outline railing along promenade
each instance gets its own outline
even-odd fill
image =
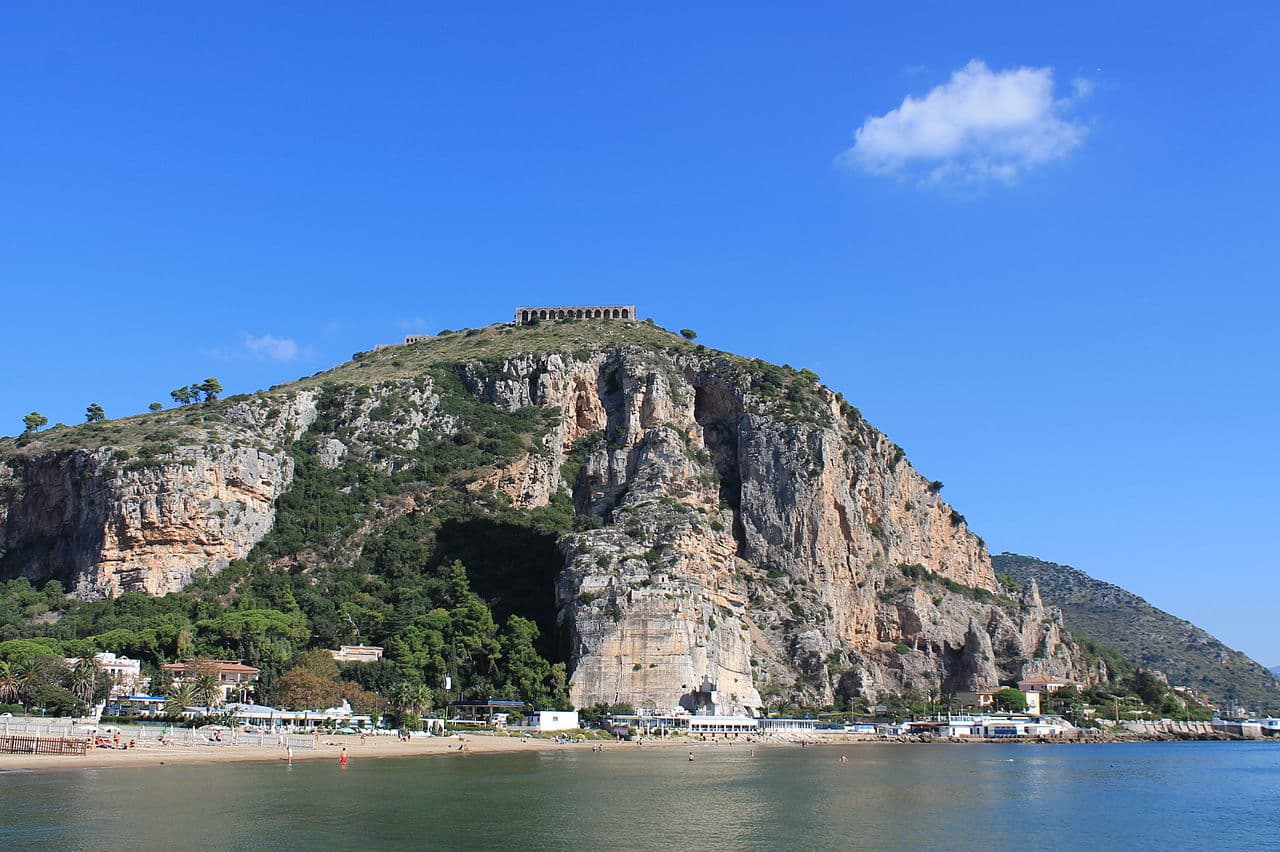
[[[231,730],[218,731],[155,725],[98,725],[89,720],[81,721],[64,718],[43,718],[18,717],[0,719],[0,740],[8,738],[39,738],[42,743],[58,739],[83,740],[87,747],[95,735],[114,741],[114,732],[119,731],[121,744],[132,741],[139,747],[152,747],[170,745],[181,747],[199,747],[274,746],[298,749],[310,749],[316,746],[317,736],[313,734],[247,733]],[[28,748],[16,749],[16,753],[56,753],[43,751],[33,752]],[[0,752],[9,752],[6,748],[0,746]]]

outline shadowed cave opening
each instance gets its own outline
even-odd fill
[[[719,480],[719,498],[721,505],[729,507],[733,513],[733,532],[740,556],[744,547],[745,535],[740,512],[742,487],[739,460],[739,425],[743,412],[738,401],[724,385],[714,382],[697,382],[695,386],[694,418],[703,429],[703,441],[711,455]]]
[[[430,563],[432,569],[458,559],[465,565],[472,589],[489,605],[496,620],[502,624],[512,613],[535,621],[541,633],[536,648],[545,658],[553,662],[564,661],[564,650],[558,640],[556,619],[555,578],[564,565],[563,556],[556,545],[556,533],[543,533],[531,527],[483,518],[445,521],[438,529]]]

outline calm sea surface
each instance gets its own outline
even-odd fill
[[[698,748],[691,764],[685,750],[613,746],[601,754],[584,751],[355,760],[345,771],[330,761],[256,764],[0,773],[0,848],[96,849],[234,848],[341,849],[506,847],[510,849],[835,848],[858,849],[1280,849],[1280,743],[1183,743],[1072,746],[1003,745],[814,747],[760,749],[753,758],[746,747]]]

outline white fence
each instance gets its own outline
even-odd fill
[[[305,749],[315,748],[317,737],[313,735],[256,733],[248,734],[233,730],[214,731],[170,726],[136,725],[98,725],[92,722],[65,718],[16,717],[0,719],[0,736],[85,737],[95,730],[105,738],[114,739],[115,730],[119,730],[121,743],[132,741],[139,745],[150,746],[166,744],[188,747],[278,746],[282,748]],[[110,734],[105,733],[105,728],[111,728]]]

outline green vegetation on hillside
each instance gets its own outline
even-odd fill
[[[451,434],[427,434],[411,449],[375,436],[358,439],[373,451],[331,468],[322,464],[314,446],[324,436],[355,440],[342,412],[368,398],[369,386],[323,384],[315,424],[288,449],[296,464],[293,484],[278,500],[275,526],[246,559],[159,600],[136,594],[95,602],[69,600],[55,581],[38,590],[22,579],[8,583],[0,600],[0,640],[40,640],[44,645],[8,645],[7,654],[29,660],[46,652],[76,654],[106,649],[142,658],[159,681],[162,662],[195,656],[237,658],[263,669],[257,698],[262,701],[323,700],[339,694],[368,707],[440,707],[446,675],[468,694],[518,699],[538,708],[567,705],[566,673],[555,639],[554,574],[562,562],[555,543],[575,522],[570,496],[561,493],[545,508],[520,512],[493,494],[473,494],[467,487],[475,477],[537,449],[560,413],[549,408],[500,409],[474,398],[451,368],[435,365],[409,383],[385,387],[369,417],[378,424],[404,421],[412,404],[402,389],[432,390],[440,397],[439,410],[460,424]],[[374,666],[343,666],[335,676],[317,665],[312,651],[355,642],[384,645],[387,659]],[[161,427],[145,432],[134,461],[168,451],[178,436]],[[187,406],[205,418],[217,415],[218,401]]]
[[[1074,568],[1005,552],[992,558],[995,569],[1025,585],[1035,578],[1046,603],[1061,608],[1067,627],[1074,636],[1088,642],[1098,654],[1109,654],[1108,667],[1118,658],[1128,659],[1139,667],[1161,671],[1173,685],[1190,687],[1220,703],[1240,703],[1258,712],[1280,712],[1280,683],[1265,668],[1237,651],[1232,650],[1200,628],[1156,608],[1138,596],[1112,584],[1097,580]]]

